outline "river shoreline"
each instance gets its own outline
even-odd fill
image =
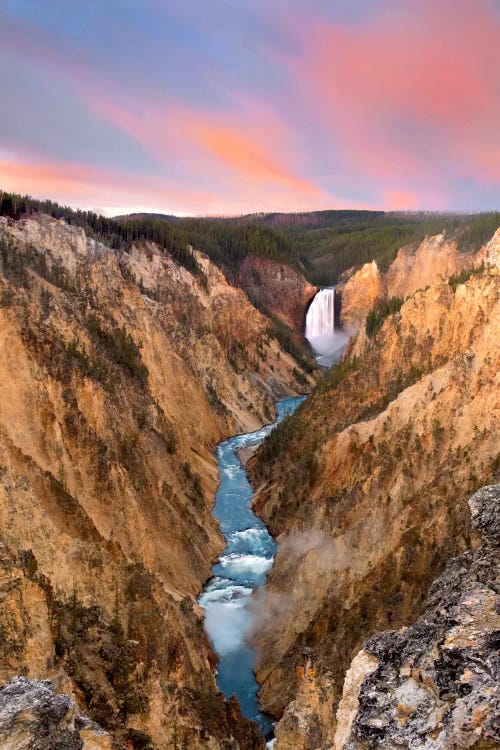
[[[263,522],[252,511],[253,490],[248,480],[244,466],[249,456],[276,425],[297,408],[306,396],[285,398],[276,403],[277,418],[273,422],[254,432],[234,436],[220,443],[216,450],[220,480],[213,511],[226,541],[226,547],[212,567],[212,576],[207,582],[197,602],[205,609],[205,630],[218,657],[217,685],[228,699],[233,694],[238,698],[244,716],[257,722],[268,740],[273,737],[273,718],[261,712],[258,700],[259,687],[254,675],[255,654],[253,646],[246,640],[251,617],[247,605],[254,590],[263,585],[273,564],[276,545]]]

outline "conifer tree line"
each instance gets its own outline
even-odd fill
[[[77,210],[52,202],[0,191],[0,214],[17,220],[23,216],[40,212],[82,227],[88,235],[119,251],[127,248],[132,242],[147,240],[156,242],[178,262],[204,281],[204,276],[189,246],[202,251],[231,275],[236,274],[241,261],[249,255],[256,255],[288,265],[304,273],[312,283],[322,287],[336,284],[346,270],[375,260],[384,271],[392,261],[401,246],[418,243],[426,236],[444,232],[447,237],[456,240],[460,251],[476,250],[489,240],[500,224],[500,212],[490,212],[473,215],[430,212],[396,212],[344,210],[333,210],[296,213],[265,213],[234,217],[204,218],[183,218],[158,214],[133,214],[109,219],[94,212]]]
[[[382,270],[386,270],[401,247],[418,243],[428,236],[444,233],[447,238],[455,240],[460,251],[476,251],[489,240],[500,225],[500,212],[486,212],[478,214],[465,214],[430,212],[405,212],[357,211],[321,211],[304,214],[259,214],[243,218],[247,221],[253,221],[260,225],[285,227],[293,249],[303,265],[309,279],[318,286],[330,286],[338,282],[344,271],[375,260]]]
[[[69,207],[62,206],[50,200],[40,201],[30,197],[2,192],[0,196],[0,214],[17,220],[23,216],[38,213],[47,214],[57,219],[63,219],[69,224],[75,225],[83,228],[88,236],[99,240],[113,249],[124,250],[134,241],[147,240],[156,242],[163,248],[180,264],[196,275],[203,277],[203,273],[189,247],[185,237],[168,224],[152,220],[142,219],[123,222],[119,222],[90,211],[75,210]]]

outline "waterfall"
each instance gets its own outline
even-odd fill
[[[333,336],[335,328],[335,288],[327,288],[319,291],[314,298],[307,312],[305,336],[309,340],[325,336]]]
[[[347,342],[348,336],[344,331],[335,328],[335,287],[320,290],[314,298],[307,312],[306,319],[305,336],[315,352],[318,363],[324,366],[329,366],[340,357],[343,348]]]

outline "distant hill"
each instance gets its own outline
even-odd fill
[[[160,213],[136,212],[137,213],[123,214],[112,217],[114,221],[121,222],[131,220],[151,220],[164,221],[168,223],[174,223],[183,221],[182,217]]]
[[[427,236],[443,233],[456,241],[462,250],[476,250],[489,239],[499,224],[500,214],[492,212],[472,215],[436,212],[394,212],[359,210],[324,210],[318,211],[288,213],[284,212],[257,213],[233,217],[180,218],[162,214],[132,214],[127,217],[116,217],[121,220],[128,218],[149,218],[177,224],[197,234],[200,247],[217,262],[227,265],[236,246],[240,247],[242,228],[266,229],[279,233],[284,257],[279,259],[289,265],[300,263],[300,268],[310,281],[317,286],[328,286],[336,284],[344,271],[375,259],[382,270],[386,270],[402,246],[419,243]],[[251,253],[262,254],[253,246]]]

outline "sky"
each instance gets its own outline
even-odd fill
[[[500,209],[500,0],[88,0],[78,3],[56,0],[0,0],[0,188],[111,214],[140,211],[201,215],[344,208],[474,211]]]

